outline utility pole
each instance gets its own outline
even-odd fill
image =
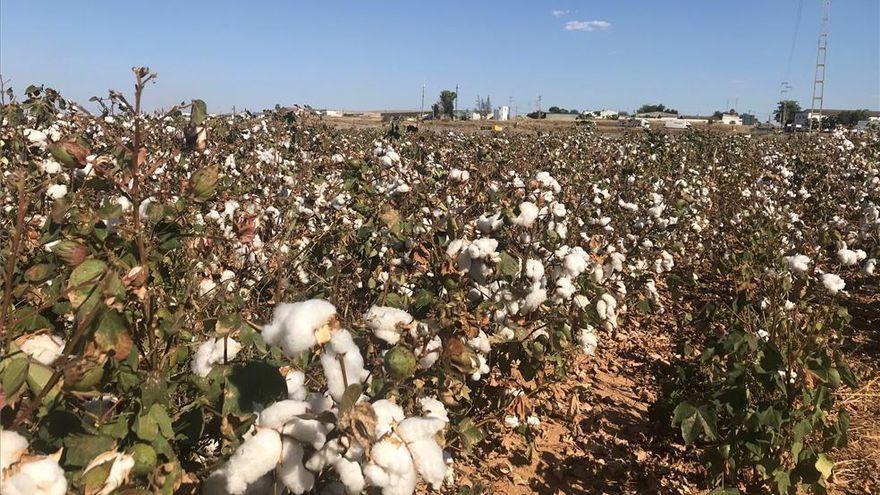
[[[458,84],[456,84],[455,89],[454,107],[454,111],[453,120],[455,116],[456,115],[454,114],[458,112],[458,108],[457,104],[458,100],[459,88]]]
[[[537,106],[538,119],[539,117],[540,119],[541,109],[541,102],[542,98],[541,95],[538,95],[536,104]]]
[[[786,96],[788,92],[793,88],[787,81],[783,81],[781,85],[780,96],[780,102],[783,102],[782,106],[780,119],[780,123],[784,131],[787,124],[787,116],[788,106],[784,102],[786,102]]]
[[[810,112],[810,117],[807,130],[812,131],[813,123],[813,112],[816,110],[818,102],[818,116],[819,128],[821,131],[822,123],[822,112],[824,104],[824,90],[827,50],[828,38],[828,27],[829,13],[831,0],[822,0],[822,15],[820,31],[817,47],[817,54]]]
[[[424,112],[424,104],[425,88],[425,84],[423,84],[421,94],[421,102],[419,118],[420,121],[423,120]]]

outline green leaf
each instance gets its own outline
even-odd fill
[[[79,311],[78,315],[88,315],[101,300],[101,292],[98,286],[98,281],[107,269],[106,265],[103,261],[95,259],[86,259],[72,271],[68,281],[67,287],[70,291],[67,296],[73,308]]]
[[[773,477],[774,482],[776,485],[777,491],[780,495],[784,495],[788,494],[791,487],[791,481],[789,472],[785,470],[775,470]]]
[[[113,438],[103,435],[74,434],[68,436],[64,439],[65,451],[64,464],[68,466],[79,467],[85,466],[100,454],[114,448],[115,442]]]
[[[151,406],[149,413],[150,415],[155,421],[158,426],[159,430],[163,437],[170,440],[174,438],[174,433],[171,419],[163,405],[156,403]]]
[[[466,453],[471,452],[474,446],[481,441],[482,441],[485,436],[484,432],[469,418],[465,417],[458,423],[457,428],[462,447]]]
[[[192,100],[192,104],[190,118],[190,123],[194,125],[200,125],[204,123],[207,117],[207,107],[205,101],[200,99]]]
[[[363,393],[363,385],[359,383],[354,383],[356,384],[349,385],[344,392],[339,405],[339,414],[340,416],[348,411],[352,408]]]
[[[133,429],[135,433],[139,438],[149,442],[155,441],[159,433],[159,426],[155,417],[148,411],[148,412],[140,414],[137,418]]]
[[[271,404],[287,393],[286,383],[278,368],[262,361],[251,361],[244,364],[236,364],[230,372],[226,382],[226,392],[223,405],[223,413],[249,413],[253,411],[256,404]]]
[[[97,493],[101,488],[103,486],[109,475],[114,462],[112,459],[93,467],[83,474],[80,480],[80,484],[83,489],[83,493],[90,494]]]
[[[510,277],[514,277],[519,274],[521,264],[519,259],[511,255],[505,251],[501,251],[499,254],[499,260],[497,264],[499,271],[504,275]]]

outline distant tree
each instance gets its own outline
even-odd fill
[[[576,109],[572,109],[567,112],[570,114],[579,114],[582,113],[578,110]]]
[[[635,112],[638,113],[664,112],[669,111],[664,104],[644,104]]]
[[[860,110],[846,111],[840,112],[837,116],[837,120],[839,124],[849,127],[855,126],[860,121],[869,119],[869,110],[865,109]]]
[[[719,110],[717,110],[713,113],[712,118],[718,120],[719,120],[722,118],[723,112]]]
[[[567,113],[567,111],[563,108],[556,106],[550,106],[548,110],[549,113]]]
[[[527,116],[528,118],[537,119],[545,119],[547,115],[547,113],[542,111],[543,112],[539,112],[535,111],[535,112],[528,113]]]
[[[758,123],[758,121],[757,117],[751,114],[745,113],[740,115],[743,125],[754,125]]]
[[[784,125],[793,124],[795,117],[795,115],[802,110],[798,102],[793,100],[783,100],[778,103],[777,108],[774,112],[774,120]]]
[[[445,116],[452,118],[454,113],[455,100],[457,96],[456,92],[448,90],[443,90],[440,94],[438,102],[440,112]]]
[[[840,121],[839,116],[832,115],[828,115],[823,117],[821,123],[821,128],[825,130],[831,130],[835,129],[838,125],[842,124]],[[815,122],[814,125],[815,128]]]

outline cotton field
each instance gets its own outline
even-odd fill
[[[870,425],[871,417],[851,414],[848,399],[877,377],[877,361],[853,353],[855,330],[877,316],[876,258],[880,255],[880,140],[875,133],[790,136],[640,132],[608,136],[574,128],[546,133],[469,133],[382,128],[347,130],[331,127],[306,112],[216,115],[200,99],[157,114],[138,113],[154,75],[137,67],[135,93],[97,99],[89,111],[49,89],[32,87],[3,106],[0,259],[3,263],[0,378],[2,494],[203,493],[207,494],[314,493],[495,493],[520,465],[537,466],[552,425],[562,430],[557,489],[601,493],[693,493],[722,486],[750,493],[844,490],[858,465],[870,487],[871,465],[861,460],[838,472],[851,424]],[[652,381],[638,402],[653,418],[625,450],[650,452],[633,465],[677,464],[649,480],[595,468],[620,456],[589,457],[584,435],[598,435],[608,424],[590,420],[616,399],[591,393],[600,374]],[[607,367],[611,360],[643,355],[665,364],[669,376],[624,364]],[[509,493],[552,492],[538,470]],[[594,453],[621,440],[591,436]]]

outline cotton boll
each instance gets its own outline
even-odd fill
[[[45,458],[20,465],[18,472],[4,480],[0,486],[0,493],[7,495],[65,495],[67,491],[67,482],[63,470],[55,459],[50,457]]]
[[[484,331],[480,329],[478,336],[475,337],[468,340],[469,345],[476,350],[485,354],[489,353],[491,349],[490,343],[488,337]]]
[[[512,220],[514,224],[529,228],[533,225],[538,216],[539,210],[537,206],[534,203],[526,201],[521,203],[519,206],[519,215]]]
[[[568,300],[577,292],[577,288],[572,284],[571,278],[567,276],[563,276],[556,280],[556,286],[555,293],[557,297],[564,300]]]
[[[838,250],[837,255],[838,260],[842,265],[846,266],[850,266],[855,265],[862,260],[866,258],[866,253],[862,250],[852,250],[845,248],[841,248],[843,249]]]
[[[213,292],[217,285],[213,280],[209,278],[205,278],[200,281],[199,288],[199,296],[205,296]]]
[[[401,327],[412,323],[413,318],[408,312],[393,307],[373,306],[364,314],[364,320],[367,327],[372,330],[376,337],[392,345],[397,343],[400,339]]]
[[[271,345],[279,345],[288,357],[294,357],[326,340],[330,327],[335,322],[336,308],[330,303],[324,300],[313,299],[296,303],[282,303],[276,306],[272,321],[263,328],[262,335],[264,340]]]
[[[443,451],[434,438],[424,438],[407,444],[415,465],[418,472],[424,480],[432,486],[435,490],[441,487],[446,474],[447,466],[443,456]]]
[[[304,493],[312,489],[314,485],[315,477],[303,464],[303,449],[300,444],[292,440],[284,439],[282,446],[281,461],[276,470],[276,475],[279,481],[289,490],[293,493],[299,495]]]
[[[313,472],[319,472],[323,470],[328,466],[334,465],[341,458],[346,448],[340,442],[338,438],[329,441],[321,448],[316,450],[305,464],[306,468]]]
[[[304,384],[305,382],[305,376],[303,372],[298,370],[289,370],[285,376],[285,380],[289,399],[300,400],[306,399],[307,391]]]
[[[346,493],[351,494],[359,494],[365,487],[365,480],[360,466],[358,463],[350,461],[342,457],[335,463],[334,467],[339,477],[340,481],[345,487]]]
[[[432,397],[423,397],[419,399],[420,407],[425,415],[427,417],[440,419],[447,423],[449,422],[448,413],[443,403]]]
[[[442,339],[438,336],[434,336],[425,346],[418,346],[415,350],[416,357],[418,358],[418,365],[420,370],[426,370],[432,367],[440,357],[442,346]]]
[[[25,342],[21,344],[20,350],[36,361],[47,366],[52,365],[61,355],[65,346],[65,341],[58,336],[45,334],[40,334],[28,338]]]
[[[280,435],[276,431],[269,429],[258,429],[256,434],[246,439],[230,458],[225,467],[226,489],[232,495],[243,495],[248,486],[276,467],[281,457],[282,449],[282,443]]]
[[[530,259],[526,261],[525,272],[527,278],[533,282],[538,282],[544,276],[545,270],[543,265],[541,261],[536,259]]]
[[[28,446],[28,442],[26,438],[14,431],[10,430],[2,430],[0,433],[0,479],[3,479],[3,472],[10,466],[18,461],[26,453]]]
[[[538,288],[533,288],[526,296],[520,308],[522,313],[529,313],[540,307],[547,299],[547,293],[546,289]]]
[[[789,271],[798,275],[803,275],[809,272],[809,264],[811,263],[811,259],[804,255],[798,254],[793,255],[785,257],[788,267]]]
[[[40,163],[40,168],[44,173],[49,174],[54,174],[58,173],[62,170],[62,166],[56,161],[52,159],[46,159]]]
[[[584,353],[587,355],[593,355],[598,344],[598,338],[593,327],[589,326],[581,329],[578,337]]]
[[[495,231],[503,225],[503,221],[501,218],[501,213],[497,213],[490,216],[484,214],[478,218],[476,224],[479,231],[484,234],[489,234]]]
[[[350,334],[347,330],[342,329],[335,332],[331,339],[330,344],[321,357],[321,361],[329,392],[335,401],[340,401],[347,385],[359,383],[366,379],[369,374],[364,368],[363,358],[359,349],[355,344]]]
[[[225,362],[234,358],[242,348],[241,344],[230,337],[217,339],[212,338],[200,345],[197,350],[191,364],[192,371],[198,376],[205,377],[211,372],[213,365],[221,362]]]
[[[837,274],[826,273],[822,274],[820,278],[823,285],[828,292],[833,295],[841,291],[845,288],[845,282]]]
[[[572,278],[576,277],[582,273],[587,269],[589,261],[589,256],[581,247],[575,247],[567,254],[563,260],[563,267],[567,274]]]
[[[861,270],[863,274],[871,276],[875,274],[876,259],[871,258],[866,261]]]
[[[396,424],[404,420],[405,416],[403,409],[398,405],[391,402],[385,399],[375,401],[371,405],[377,417],[375,432],[375,438],[380,438],[392,430]]]
[[[262,410],[259,415],[259,426],[278,430],[298,416],[309,412],[309,407],[308,403],[298,400],[289,399],[276,402]]]
[[[62,184],[54,184],[47,187],[46,191],[46,195],[50,198],[54,200],[60,199],[67,195],[68,190],[66,185]]]

